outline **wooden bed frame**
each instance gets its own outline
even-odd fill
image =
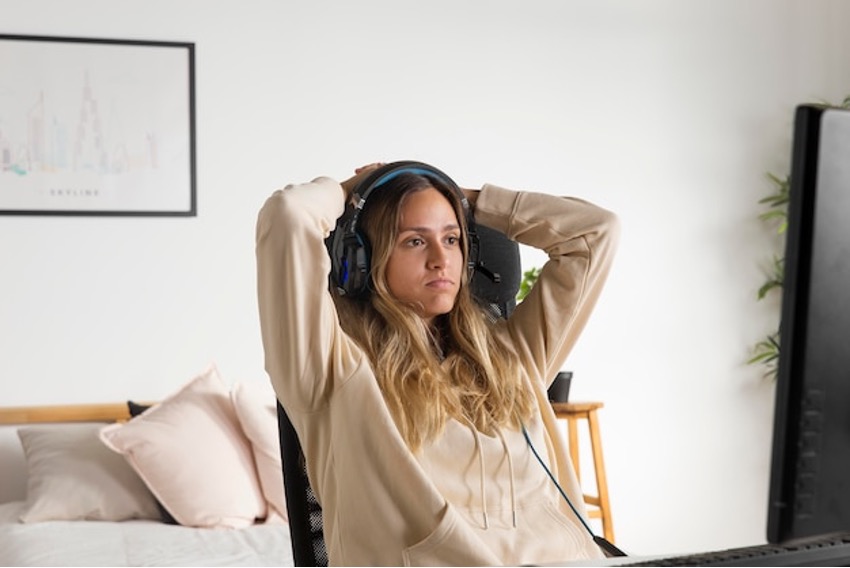
[[[82,404],[8,407],[0,407],[0,425],[41,423],[81,422],[122,422],[131,419],[127,402],[114,403]],[[152,402],[140,402],[140,404],[150,405]]]

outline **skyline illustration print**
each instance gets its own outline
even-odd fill
[[[65,38],[45,38],[0,35],[0,213],[52,214],[195,215],[194,94],[194,44]]]

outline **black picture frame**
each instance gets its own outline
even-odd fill
[[[0,34],[0,215],[197,216],[195,114],[195,44],[190,42],[177,42]]]

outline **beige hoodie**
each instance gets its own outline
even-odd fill
[[[521,432],[504,431],[490,437],[452,420],[442,438],[415,456],[401,437],[386,406],[365,353],[341,329],[327,285],[330,261],[323,243],[344,208],[341,184],[326,177],[312,181],[274,192],[260,211],[257,227],[258,294],[266,371],[302,442],[311,483],[323,509],[325,539],[331,565],[516,565],[601,557],[600,552],[532,454]],[[536,449],[581,515],[585,515],[581,492],[545,391],[576,341],[601,290],[613,257],[618,227],[614,214],[581,200],[505,189],[485,184],[478,197],[475,210],[476,222],[498,229],[519,242],[542,249],[550,256],[533,291],[496,330],[520,354],[540,411],[526,427]]]

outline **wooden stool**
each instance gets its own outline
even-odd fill
[[[587,420],[597,491],[597,495],[584,494],[584,502],[592,507],[587,508],[589,517],[601,519],[604,537],[614,543],[614,534],[612,518],[597,414],[597,410],[603,407],[603,402],[587,402],[565,403],[552,402],[552,406],[557,419],[567,419],[569,447],[571,458],[577,475],[580,480],[578,420]]]

